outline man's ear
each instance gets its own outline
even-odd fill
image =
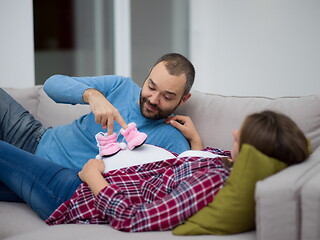
[[[185,103],[191,96],[191,93],[189,93],[185,95],[182,99],[179,105],[181,105]]]

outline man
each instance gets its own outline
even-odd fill
[[[71,77],[59,75],[52,76],[45,82],[43,89],[55,102],[74,104],[89,104],[93,111],[69,124],[52,128],[46,129],[23,109],[18,108],[11,97],[0,94],[0,100],[6,99],[1,106],[1,117],[7,125],[12,118],[15,123],[9,123],[16,128],[13,136],[12,131],[8,134],[5,129],[11,128],[1,128],[0,139],[25,150],[69,168],[80,169],[90,158],[94,158],[98,151],[95,135],[99,132],[106,131],[110,134],[114,132],[119,133],[120,129],[127,123],[135,122],[138,129],[148,135],[146,143],[156,145],[177,153],[189,149],[189,144],[180,131],[165,123],[164,119],[168,116],[180,105],[186,102],[191,96],[189,92],[193,83],[195,73],[193,65],[184,57],[179,54],[171,53],[163,56],[155,63],[144,83],[142,89],[135,84],[131,79],[119,76],[81,77]],[[119,134],[118,141],[124,141]],[[9,116],[3,112],[10,112]],[[9,107],[13,105],[15,110]]]

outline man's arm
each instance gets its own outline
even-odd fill
[[[108,96],[114,89],[121,85],[124,79],[123,77],[110,75],[110,76],[84,77],[72,77],[64,75],[54,75],[47,79],[43,86],[44,90],[51,99],[58,103],[75,104],[84,104],[83,94],[87,89],[92,88],[97,90],[101,92],[104,96]]]
[[[123,79],[119,76],[110,76],[88,77],[72,77],[61,75],[54,75],[47,80],[43,86],[44,91],[48,94],[48,96],[58,103],[77,104],[82,104],[87,103],[89,104],[94,115],[97,123],[102,125],[103,128],[108,128],[109,133],[113,132],[114,121],[118,122],[122,128],[126,128],[126,124],[116,108],[107,100],[106,96],[115,88],[120,85]]]
[[[113,131],[114,121],[117,121],[121,127],[125,129],[127,125],[125,121],[123,119],[119,112],[107,99],[101,92],[95,89],[89,88],[84,92],[83,97],[84,102],[89,104],[93,113],[94,114],[96,123],[101,124],[104,129],[108,128],[108,132],[110,135]]]

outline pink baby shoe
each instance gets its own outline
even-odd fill
[[[138,131],[134,122],[132,122],[128,124],[128,128],[125,130],[122,128],[120,131],[120,132],[124,137],[127,143],[127,146],[129,150],[133,150],[133,149],[143,145],[146,140],[147,136],[147,134]]]
[[[121,147],[117,140],[118,135],[116,133],[110,134],[112,135],[107,135],[107,133],[98,132],[95,136],[97,143],[98,148],[99,146],[99,155],[95,158],[104,157],[111,156],[117,153],[121,150]]]

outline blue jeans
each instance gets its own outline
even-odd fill
[[[2,89],[0,87],[0,140],[7,142],[17,147],[29,152],[34,153],[36,149],[42,135],[47,128],[45,127],[37,120],[25,109],[9,95]]]
[[[58,165],[45,159],[40,158],[26,151],[20,149],[3,141],[0,141],[0,181],[3,183],[25,202],[43,219],[47,219],[58,206],[65,201],[71,198],[74,192],[81,183],[76,170],[65,168]],[[0,191],[0,200],[5,200],[6,196],[2,196]]]
[[[4,90],[0,88],[0,140],[7,142],[19,148],[31,153],[35,152],[41,137],[47,128],[45,127],[37,120],[25,109],[10,96]],[[21,201],[21,199],[9,189],[0,181],[0,193],[3,197],[3,200],[10,201]]]

